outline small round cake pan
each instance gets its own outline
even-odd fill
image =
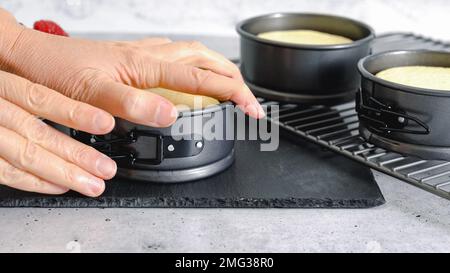
[[[136,124],[116,117],[116,126],[112,133],[104,136],[96,136],[73,130],[71,134],[75,139],[92,146],[117,161],[118,167],[118,176],[131,179],[151,182],[170,183],[188,182],[208,177],[223,171],[233,164],[234,158],[234,140],[228,140],[229,131],[234,129],[234,105],[230,102],[226,102],[219,105],[211,106],[201,110],[184,111],[180,113],[178,120],[169,128],[157,128]],[[211,130],[212,124],[222,127]],[[218,138],[217,131],[222,132]]]
[[[376,76],[377,73],[390,68],[405,66],[417,66],[450,67],[450,52],[419,50],[411,50],[409,51],[395,51],[382,53],[364,58],[358,63],[358,68],[362,76],[362,85],[357,97],[356,109],[360,120],[360,132],[369,141],[381,147],[401,153],[413,155],[428,159],[435,159],[450,160],[450,91],[421,88],[408,86],[384,80]]]
[[[352,100],[360,85],[360,77],[357,70],[357,64],[360,59],[370,54],[371,41],[375,38],[373,29],[366,24],[350,19],[331,15],[300,13],[277,13],[257,17],[246,20],[238,24],[237,30],[241,38],[241,70],[244,78],[252,90],[258,95],[270,99],[294,103],[321,104],[334,104]],[[333,45],[301,45],[268,40],[258,37],[258,34],[266,32],[298,29],[313,30],[342,36],[352,39],[353,43]]]

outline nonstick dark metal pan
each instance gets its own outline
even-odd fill
[[[300,13],[277,13],[257,17],[246,20],[238,24],[237,30],[241,38],[241,68],[244,78],[252,90],[258,95],[266,98],[289,102],[316,104],[333,104],[353,100],[356,92],[360,85],[360,77],[357,70],[357,64],[360,59],[370,54],[370,45],[375,36],[372,28],[365,24],[351,19],[331,15]],[[334,45],[300,45],[268,40],[257,36],[264,32],[297,29],[313,30],[342,36],[352,39],[353,43]]]
[[[437,159],[450,160],[450,91],[421,88],[408,86],[387,81],[375,76],[378,72],[390,68],[404,66],[423,66],[450,67],[450,52],[418,50],[416,51],[396,51],[381,53],[367,57],[359,62],[358,68],[362,76],[362,83],[356,106],[360,121],[360,131],[367,140],[383,148],[406,154],[410,154],[429,159]]]
[[[97,149],[116,160],[118,167],[118,175],[130,179],[163,183],[187,182],[208,177],[218,173],[229,167],[234,162],[234,139],[228,141],[227,136],[234,127],[234,105],[230,102],[226,102],[219,105],[208,107],[204,109],[180,112],[179,117],[175,124],[167,128],[157,128],[136,124],[116,117],[116,126],[112,133],[104,136],[96,136],[73,130],[71,132],[72,137]],[[222,126],[211,131],[209,125]],[[217,138],[216,130],[224,133]]]

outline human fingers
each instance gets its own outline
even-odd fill
[[[65,187],[59,186],[44,180],[27,172],[21,170],[12,165],[4,159],[0,158],[0,184],[13,188],[24,191],[55,195],[66,193],[69,189]]]
[[[0,125],[17,133],[28,140],[38,145],[68,162],[72,163],[90,173],[103,179],[110,179],[114,177],[117,169],[116,163],[111,159],[99,152],[93,148],[83,144],[64,134],[51,127],[35,116],[27,112],[21,108],[1,98],[0,99],[0,109],[3,109],[0,113]],[[55,108],[60,106],[56,105]]]
[[[103,180],[92,175],[75,165],[66,161],[29,140],[14,132],[1,126],[0,128],[0,157],[7,161],[16,168],[29,173],[51,183],[62,187],[69,188],[82,194],[92,197],[97,197],[104,191],[105,185]]]
[[[33,83],[21,77],[8,73],[0,71],[0,97],[22,108],[28,112],[38,116],[55,122],[62,125],[94,134],[105,134],[110,132],[113,128],[115,123],[112,115],[102,110],[90,105],[67,97],[60,93],[41,85]]]
[[[185,92],[213,97],[223,101],[228,100],[232,100],[246,113],[255,118],[263,118],[265,113],[258,101],[248,87],[241,81],[217,74],[208,70],[204,70],[191,66],[160,61],[145,60],[145,58],[141,58],[137,77],[143,81],[144,87],[162,87]]]
[[[98,80],[102,83],[96,84],[95,88],[91,90],[92,93],[89,97],[87,102],[107,111],[115,116],[140,124],[156,127],[167,127],[174,123],[178,116],[178,112],[176,108],[171,102],[164,98],[150,92],[146,92],[130,86],[110,80]]]
[[[239,80],[243,80],[239,69],[235,64],[222,55],[208,48],[200,42],[194,41],[181,41],[159,45],[161,46],[152,46],[142,47],[151,55],[164,61],[188,64],[200,68],[210,70],[216,73]]]

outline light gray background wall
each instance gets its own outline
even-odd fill
[[[0,0],[0,5],[13,12],[20,21],[30,26],[36,19],[47,18],[57,21],[69,31],[84,32],[88,31],[99,32],[175,33],[202,34],[211,34],[227,36],[235,35],[234,26],[239,20],[255,15],[279,11],[302,11],[328,13],[333,13],[346,16],[365,21],[373,26],[378,33],[390,31],[412,31],[436,38],[450,41],[450,1],[444,0],[398,0],[394,1],[386,0],[216,0],[84,0]]]

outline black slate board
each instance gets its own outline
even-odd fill
[[[0,207],[43,207],[47,208],[62,207],[152,207],[165,208],[169,207],[186,208],[346,208],[367,208],[384,204],[384,199],[369,169],[340,156],[324,150],[313,144],[299,140],[292,141],[282,137],[279,150],[275,152],[260,152],[258,141],[238,141],[236,148],[236,160],[233,166],[219,175],[200,181],[182,184],[166,185],[118,179],[108,182],[106,192],[99,198],[95,199],[83,197],[75,193],[70,193],[63,196],[43,196],[38,194],[22,192],[0,186]]]
[[[165,185],[139,182],[122,179],[115,179],[107,183],[107,191],[99,198],[95,199],[83,197],[73,192],[62,196],[46,196],[18,191],[0,186],[0,207],[103,207],[144,208],[151,207],[166,208],[170,207],[191,208],[331,208],[366,208],[382,205],[385,201],[369,169],[362,166],[348,159],[325,150],[313,144],[297,138],[293,141],[282,137],[279,150],[275,152],[259,152],[259,143],[254,141],[236,142],[236,162],[230,169],[216,176],[200,181],[185,184]],[[177,36],[173,40],[199,40],[230,58],[238,57],[238,43],[228,38]],[[81,33],[71,35],[102,40],[132,40],[146,37],[150,35]]]

